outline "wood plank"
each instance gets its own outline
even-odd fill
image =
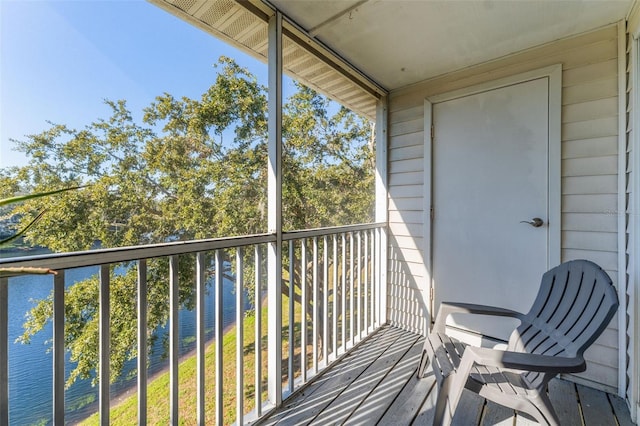
[[[425,325],[423,320],[422,323],[418,324],[418,320],[414,315],[407,318],[401,318],[398,320],[394,319],[393,321],[390,321],[390,325],[396,327],[400,327],[412,333],[419,334],[425,334]]]
[[[417,339],[417,335],[406,333],[391,345],[375,360],[358,374],[345,390],[334,395],[324,397],[322,402],[317,403],[314,408],[323,407],[310,423],[304,422],[304,424],[326,425],[331,424],[342,424],[385,377],[388,373],[414,344]],[[301,424],[299,421],[294,424]]]
[[[483,410],[485,400],[480,396],[465,389],[463,392],[452,420],[452,426],[462,426],[475,425],[479,424]]]
[[[576,391],[575,384],[564,380],[554,379],[549,382],[549,396],[560,421],[560,424],[566,425],[577,424],[581,424],[581,416],[578,404],[578,399]]]
[[[609,400],[613,409],[619,426],[630,426],[634,425],[634,424],[630,416],[629,408],[623,399],[617,396],[610,394],[606,394]]]
[[[419,363],[425,338],[418,338],[410,349],[403,357],[391,370],[370,394],[366,398],[363,402],[351,415],[344,424],[349,425],[371,424],[382,418],[403,389],[412,381],[417,381],[416,374],[416,367]]]
[[[433,373],[429,371],[424,379],[419,380],[414,376],[424,339],[408,332],[390,327],[384,327],[380,332],[364,342],[334,367],[312,382],[290,401],[286,401],[282,410],[260,423],[271,425],[279,423],[283,425],[306,424],[319,413],[318,409],[327,411],[317,415],[318,424],[334,424],[330,421],[337,404],[328,404],[335,399],[336,387],[341,393],[350,392],[353,398],[343,399],[343,407],[347,413],[357,410],[346,422],[350,424],[373,424],[395,426],[412,424],[417,425],[431,424],[434,412],[437,390]],[[574,425],[583,423],[577,399],[580,398],[585,419],[585,425],[614,425],[629,426],[633,424],[624,401],[618,397],[579,385],[564,380],[554,379],[549,383],[549,394],[561,424]],[[526,426],[538,424],[529,417],[487,401],[465,390],[452,424],[465,425],[511,425]],[[371,378],[372,366],[377,363],[379,368],[390,370],[373,388],[367,385]],[[407,349],[397,359],[401,360],[385,366],[383,359],[400,345]],[[377,352],[381,345],[385,352],[376,358],[373,354]],[[345,421],[344,416],[339,416],[338,423]]]
[[[369,360],[377,359],[388,347],[394,343],[405,333],[401,329],[385,327],[366,341],[339,363],[317,379],[313,381],[297,395],[269,418],[266,424],[270,425],[282,422],[286,424],[305,424],[311,421],[325,406],[351,383],[367,368]]]
[[[487,400],[481,422],[481,426],[513,426],[515,419],[515,412],[511,409]]]
[[[436,383],[434,385],[424,401],[411,425],[415,426],[432,425],[435,414],[435,409],[437,398],[438,391]],[[392,426],[400,424],[390,422],[386,424]],[[434,380],[435,383],[435,377]]]
[[[378,425],[408,425],[419,414],[421,409],[430,397],[436,393],[436,382],[434,372],[428,370],[426,376],[419,380],[416,375],[417,367],[418,363],[416,363],[413,373],[408,381],[391,406],[380,420]],[[420,338],[419,342],[424,344],[424,338]]]
[[[607,397],[605,393],[580,385],[576,385],[584,418],[584,422],[585,426],[615,425],[615,418]]]

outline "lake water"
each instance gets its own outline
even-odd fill
[[[18,425],[51,424],[52,410],[53,364],[48,342],[52,337],[52,328],[50,324],[42,331],[32,338],[31,344],[15,343],[17,338],[22,334],[25,315],[35,304],[36,300],[46,298],[52,290],[53,280],[52,276],[23,276],[9,279],[9,409],[10,423]],[[76,382],[65,392],[66,420],[72,421],[81,419],[97,410],[98,388],[92,386],[90,380],[81,380]],[[180,310],[179,318],[180,354],[186,353],[195,348],[195,311]],[[233,282],[223,279],[223,328],[231,324],[235,321],[235,297]],[[208,291],[205,304],[205,327],[208,340],[215,335],[214,318],[214,291]],[[168,366],[168,360],[162,358],[162,341],[158,338],[150,361],[149,376]],[[97,267],[71,269],[64,272],[67,287],[98,272]],[[136,385],[136,376],[126,380],[122,379],[111,386],[111,397]],[[127,362],[123,376],[136,369],[136,359]],[[67,355],[65,371],[68,376],[73,366]],[[160,329],[156,332],[160,334],[166,333],[165,329]]]

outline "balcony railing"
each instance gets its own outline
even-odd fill
[[[178,424],[180,391],[178,377],[180,332],[179,327],[180,305],[178,264],[182,258],[192,259],[194,271],[196,332],[196,377],[197,421],[201,424],[226,424],[241,424],[260,418],[275,406],[270,402],[284,399],[345,354],[361,340],[383,324],[386,292],[381,277],[386,264],[384,260],[384,223],[367,224],[289,232],[282,235],[282,293],[273,300],[264,290],[267,279],[267,246],[277,243],[275,234],[267,234],[56,254],[52,254],[0,260],[0,267],[46,267],[58,272],[53,278],[53,336],[52,341],[53,367],[52,422],[63,425],[65,414],[65,272],[77,267],[97,266],[99,271],[99,370],[97,374],[99,386],[98,408],[101,424],[108,424],[111,407],[110,390],[111,291],[110,281],[123,268],[137,268],[137,354],[148,354],[147,267],[149,262],[160,260],[168,263],[169,343],[169,417],[172,424]],[[236,337],[235,364],[235,418],[224,418],[224,388],[223,369],[231,361],[223,358],[223,279],[234,280]],[[0,278],[0,425],[9,423],[9,405],[8,278]],[[215,351],[215,395],[205,392],[205,296],[208,284],[214,293]],[[284,361],[280,371],[264,371],[264,361],[269,354],[263,333],[262,315],[266,307],[268,315],[283,314],[275,323],[285,328],[278,348]],[[147,356],[137,356],[137,408],[139,425],[147,423]],[[250,287],[253,292],[252,296],[255,319],[255,342],[252,351],[245,351],[243,333],[246,309],[245,298]],[[254,357],[253,383],[247,383],[244,366],[247,356]],[[269,384],[278,380],[279,397],[266,396],[265,383]],[[206,411],[207,399],[215,399],[215,414]],[[254,387],[251,401],[247,401],[246,388]],[[32,368],[50,368],[38,364]]]

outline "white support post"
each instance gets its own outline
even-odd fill
[[[282,307],[281,286],[282,264],[282,221],[281,217],[282,203],[282,75],[282,14],[278,11],[270,18],[268,28],[268,138],[268,228],[270,233],[275,233],[276,241],[268,246],[268,394],[268,401],[275,406],[280,406],[282,399],[281,367],[282,353],[281,347],[282,341]]]
[[[387,168],[388,158],[387,154],[388,148],[388,100],[386,96],[380,99],[377,103],[376,118],[376,202],[375,221],[388,223],[388,177]],[[379,285],[379,291],[378,295],[380,304],[379,309],[380,314],[379,319],[379,325],[383,325],[387,323],[387,300],[388,294],[387,269],[387,228],[385,227],[380,230],[380,249],[376,256],[379,256],[379,276],[376,278]]]
[[[617,217],[618,225],[618,298],[622,301],[626,300],[627,290],[626,232],[627,228],[626,213],[626,193],[627,137],[626,109],[627,105],[626,68],[626,22],[623,20],[618,23],[618,201],[618,213]],[[627,319],[627,315],[618,315],[618,396],[623,398],[626,396],[627,378]],[[622,303],[624,309],[625,303]]]

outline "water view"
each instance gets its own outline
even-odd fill
[[[30,275],[9,279],[9,391],[10,423],[24,425],[39,424],[50,424],[52,415],[52,402],[53,370],[52,355],[49,351],[52,334],[52,328],[50,324],[41,332],[33,337],[30,344],[17,343],[16,339],[22,335],[26,313],[35,305],[37,300],[46,298],[52,290],[53,280],[51,276]],[[90,380],[81,380],[75,382],[65,393],[66,420],[72,422],[80,420],[97,410],[98,387],[93,387]],[[195,312],[183,309],[179,313],[180,355],[185,354],[195,349]],[[233,282],[223,279],[223,328],[233,323],[235,318],[235,297]],[[116,383],[111,385],[111,398],[124,392],[136,385],[136,359],[127,362],[121,378]],[[149,375],[159,372],[168,366],[168,360],[163,357],[162,339],[157,339],[150,360]],[[215,335],[214,316],[214,291],[208,291],[205,304],[206,339],[210,339]],[[66,270],[66,287],[85,279],[98,272],[98,267],[88,267]],[[67,378],[74,365],[67,356],[65,370]],[[169,331],[162,328],[156,331],[160,337]],[[47,251],[33,251],[28,254],[43,254]]]

